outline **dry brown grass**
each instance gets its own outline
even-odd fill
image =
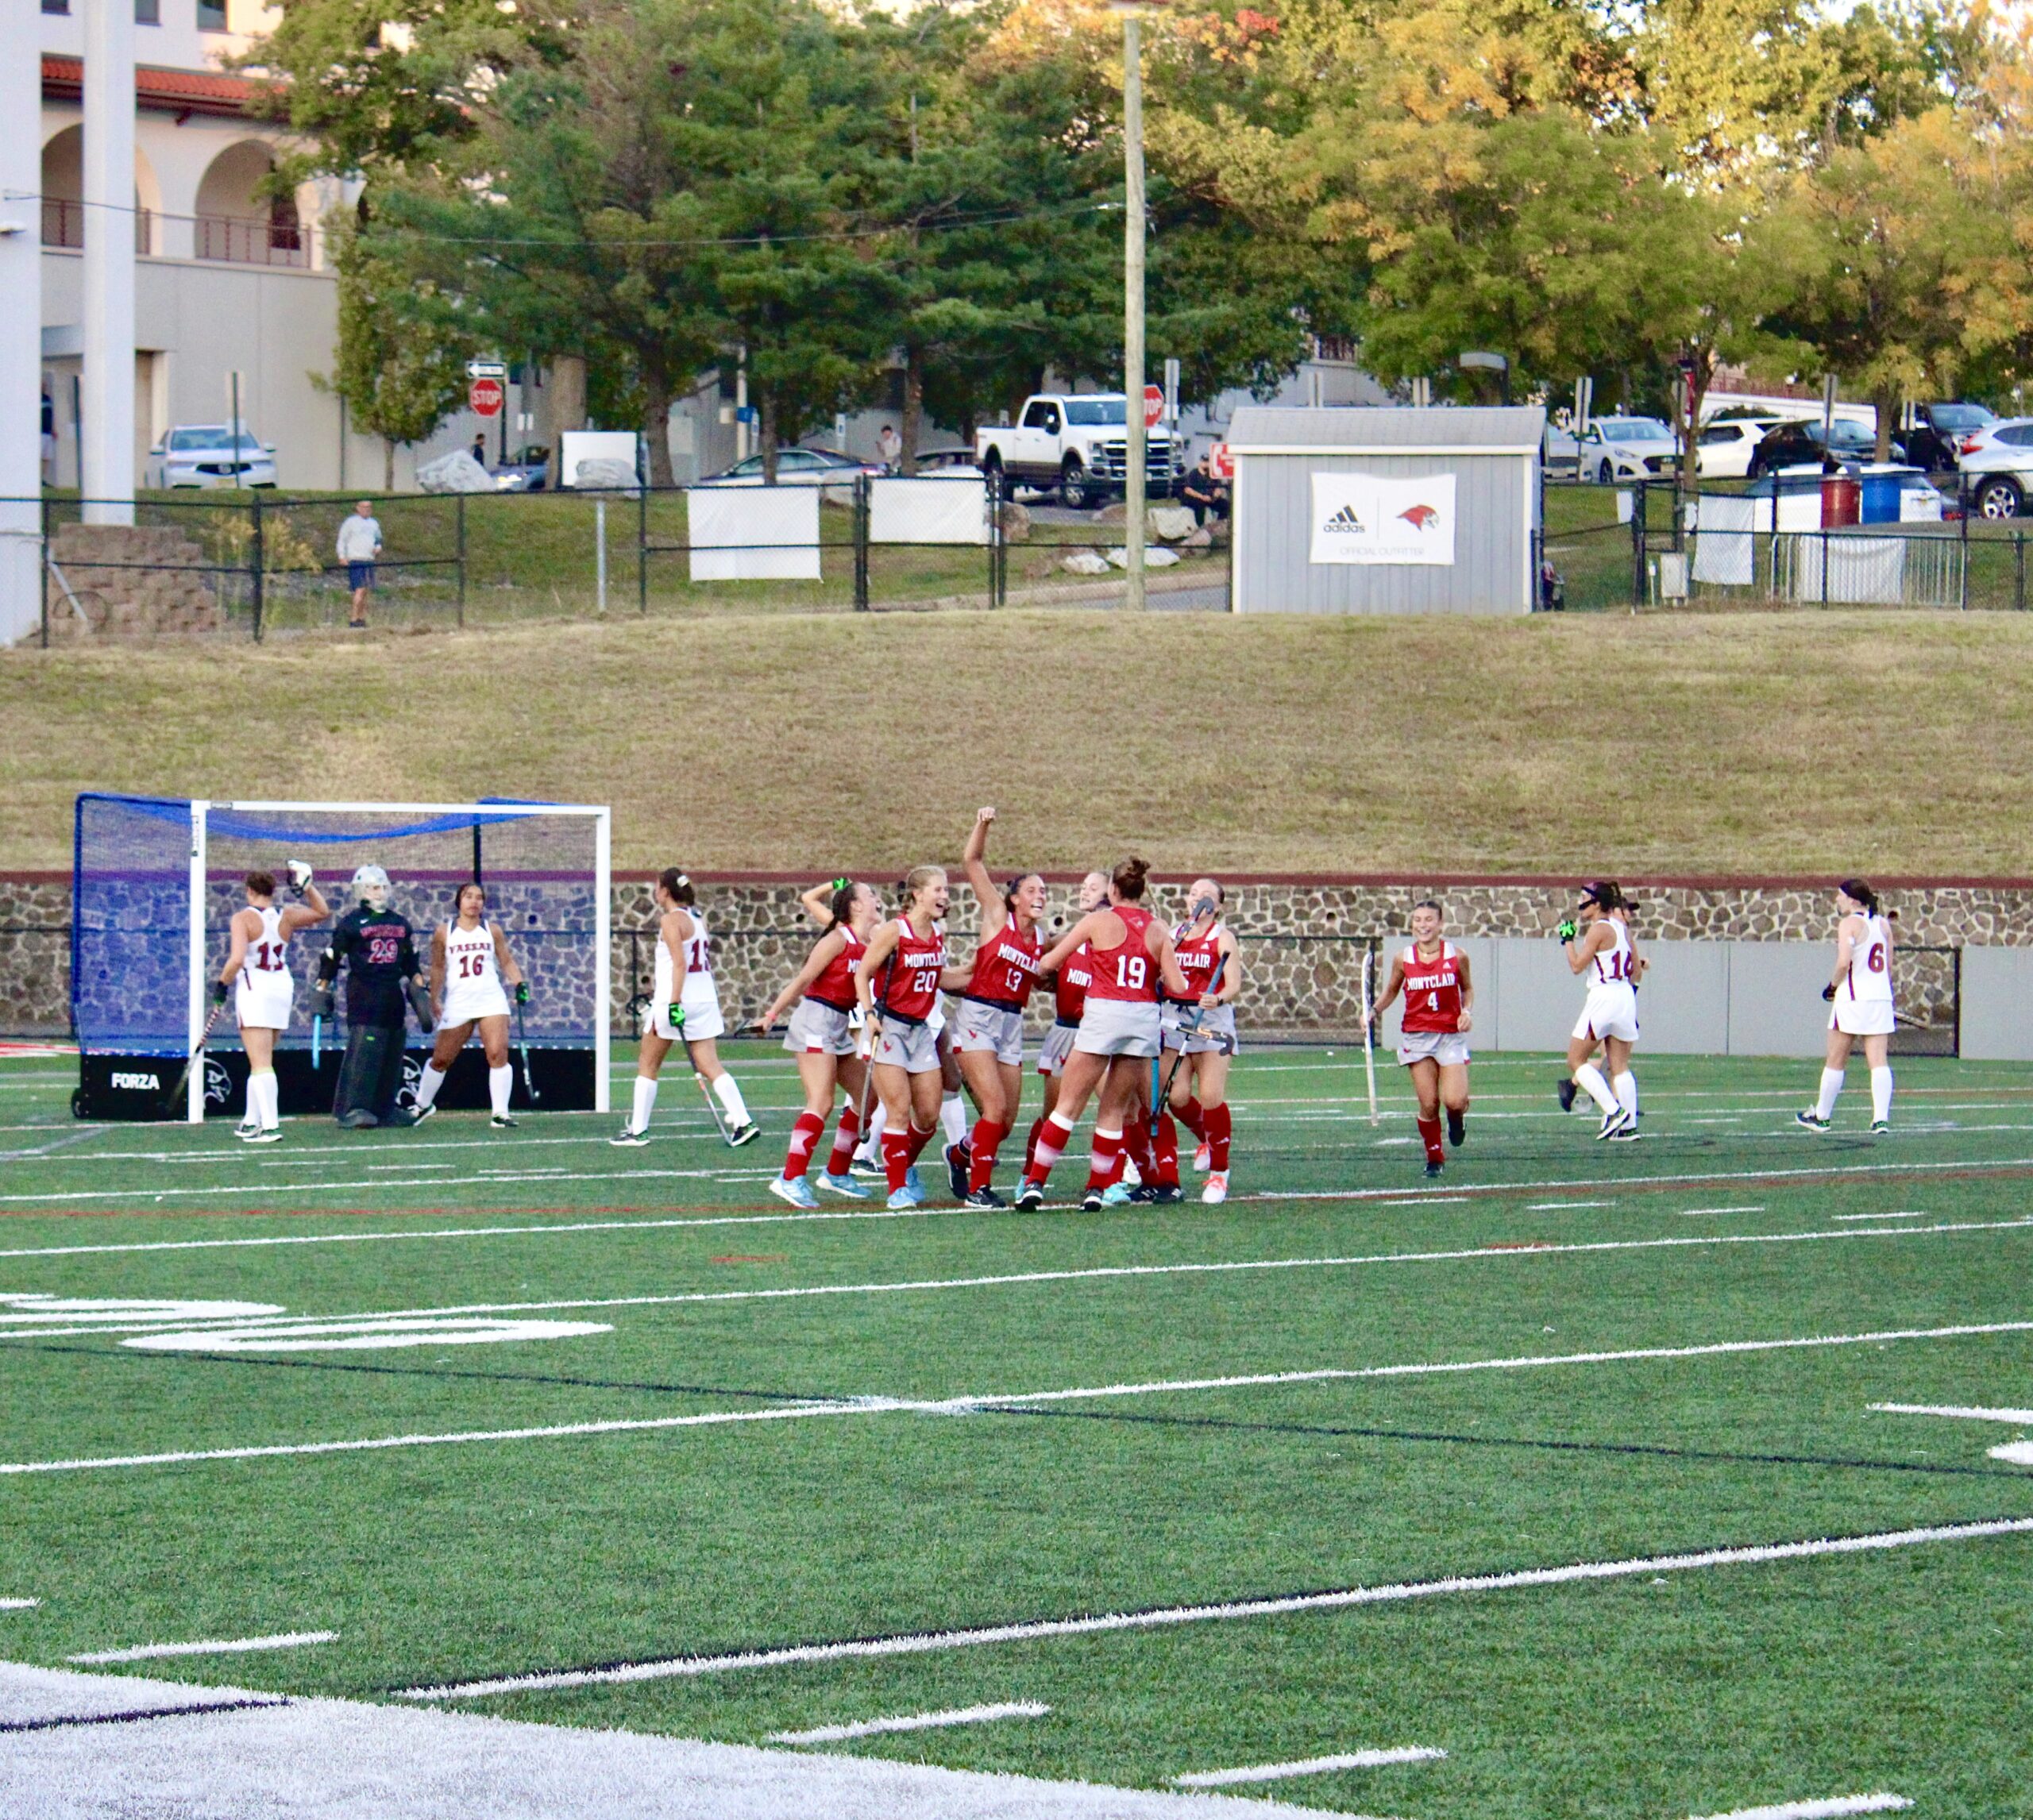
[[[886,873],[924,857],[951,861],[979,802],[1003,811],[994,859],[1071,870],[1138,848],[1163,867],[1267,872],[1491,872],[2026,873],[2025,808],[2033,781],[2033,625],[2016,618],[1866,615],[1408,621],[1272,619],[1009,611],[1005,613],[620,623],[267,646],[0,654],[0,866],[68,865],[72,796],[81,788],[244,796],[455,800],[489,792],[611,803],[618,866]]]

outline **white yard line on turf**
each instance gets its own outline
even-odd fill
[[[770,1734],[770,1742],[795,1745],[826,1744],[886,1734],[989,1722],[1012,1718],[1037,1718],[1050,1714],[1050,1706],[1037,1702],[1013,1702],[887,1718]]]
[[[1895,1793],[1881,1792],[1786,1803],[1739,1810],[1706,1817],[1706,1820],[1845,1820],[1850,1816],[1911,1808],[1913,1802]]]
[[[1869,1213],[1838,1214],[1830,1216],[1833,1220],[1848,1222],[1928,1218],[1930,1215],[1924,1210],[1911,1210]]]
[[[1693,1552],[1452,1577],[1382,1586],[1012,1623],[968,1629],[912,1633],[515,1675],[403,1690],[404,1697],[422,1700],[458,1699],[686,1677],[792,1664],[902,1656],[1093,1633],[1158,1629],[1201,1621],[1244,1619],[1409,1602],[1429,1598],[1645,1576],[1714,1567],[1747,1565],[2033,1533],[2033,1517],[2020,1517],[1776,1544],[1725,1547]]]
[[[1448,1755],[1443,1749],[1413,1746],[1367,1749],[1285,1763],[1255,1765],[1183,1775],[1172,1778],[1174,1785],[1184,1787],[1221,1787],[1329,1773],[1345,1770],[1443,1760]]]
[[[905,1413],[949,1417],[1071,1402],[1323,1382],[1429,1377],[1861,1346],[2033,1332],[2033,1321],[1927,1328],[1878,1330],[1854,1334],[1717,1342],[1705,1344],[1347,1367],[1328,1367],[1194,1378],[1169,1379],[1035,1391],[911,1398],[879,1396],[811,1400],[768,1409],[714,1411],[659,1418],[621,1419],[492,1431],[466,1431],[32,1462],[0,1463],[0,1475],[125,1468],[214,1460],[268,1458],[642,1432],[825,1417]]]
[[[2033,1410],[1957,1405],[1928,1405],[1884,1402],[1868,1405],[1874,1411],[1971,1420],[1994,1421],[2022,1425],[2033,1425]]]
[[[1609,1207],[1617,1204],[1613,1201],[1605,1200],[1572,1201],[1551,1201],[1528,1204],[1525,1211],[1573,1210]]]
[[[234,1640],[212,1640],[163,1644],[152,1644],[69,1656],[65,1660],[75,1664],[105,1664],[169,1657],[258,1652],[303,1647],[336,1640],[340,1633],[328,1630],[306,1633],[284,1633]]]
[[[1683,1217],[1712,1216],[1761,1213],[1766,1210],[1763,1205],[1750,1206],[1708,1207],[1685,1209],[1676,1210]]]
[[[34,1609],[40,1606],[40,1600],[34,1598],[0,1598],[0,1610],[13,1610]]]

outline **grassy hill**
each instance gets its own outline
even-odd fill
[[[997,861],[1075,870],[1136,847],[1165,869],[1326,871],[2026,873],[2025,809],[2033,782],[2033,625],[2016,617],[1861,614],[1390,621],[1010,612],[620,622],[207,647],[0,652],[0,868],[67,865],[73,793],[83,787],[227,796],[453,800],[489,792],[611,803],[618,867],[887,871],[924,857],[951,860],[978,803],[1003,811]]]

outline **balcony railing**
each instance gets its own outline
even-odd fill
[[[42,201],[41,243],[45,246],[81,249],[84,241],[86,208],[81,201],[45,198]],[[153,251],[152,214],[147,210],[136,210],[133,217],[136,253],[146,256]]]
[[[194,220],[194,253],[198,259],[272,266],[307,268],[311,263],[307,236],[295,220],[276,220],[199,215]]]

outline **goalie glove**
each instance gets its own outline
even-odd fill
[[[229,997],[230,988],[227,982],[222,979],[214,981],[211,990],[211,999],[214,1005],[223,1006]]]
[[[331,981],[321,978],[311,986],[308,1000],[309,1008],[313,1017],[330,1019],[334,1016],[334,990]]]
[[[527,981],[519,981],[514,989],[514,1002],[519,1006],[526,1006],[530,1001],[530,990]]]
[[[291,890],[300,896],[314,877],[314,868],[307,862],[299,860],[291,860],[287,862],[286,870]]]
[[[413,978],[404,982],[404,992],[422,1032],[427,1035],[433,1030],[434,1024],[428,992],[421,982]]]
[[[1572,941],[1579,933],[1579,925],[1573,919],[1562,920],[1557,926],[1555,932],[1557,939],[1564,943]]]
[[[1831,1002],[1835,999],[1837,990],[1835,985],[1832,981],[1823,988],[1821,996],[1824,1001]]]

